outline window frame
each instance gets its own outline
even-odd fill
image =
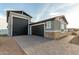
[[[47,21],[46,24],[46,29],[51,29],[52,27],[51,21]]]
[[[64,21],[61,21],[61,32],[64,32],[65,30],[65,26]]]

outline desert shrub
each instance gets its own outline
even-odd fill
[[[0,36],[9,36],[6,34],[0,34]]]
[[[72,31],[72,35],[77,35],[77,33],[73,32]]]

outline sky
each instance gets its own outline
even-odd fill
[[[66,18],[68,22],[68,23],[67,27],[70,28],[79,28],[79,4],[69,3],[0,3],[0,29],[6,29],[7,28],[6,15],[6,11],[9,10],[23,10],[24,11],[33,17],[32,20],[32,22],[35,22],[47,19],[55,16],[64,15]]]

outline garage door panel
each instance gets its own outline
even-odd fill
[[[40,25],[34,26],[32,26],[32,33],[33,35],[44,36],[44,24]]]
[[[16,35],[23,35],[28,34],[28,20],[20,18],[14,17],[13,18],[13,33],[14,37]]]

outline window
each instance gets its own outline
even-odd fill
[[[61,29],[64,29],[64,24],[62,22],[61,27]]]
[[[46,24],[46,29],[51,29],[51,21],[47,21]]]
[[[61,22],[61,29],[62,33],[65,29],[64,27],[65,27],[63,22],[62,24]]]

